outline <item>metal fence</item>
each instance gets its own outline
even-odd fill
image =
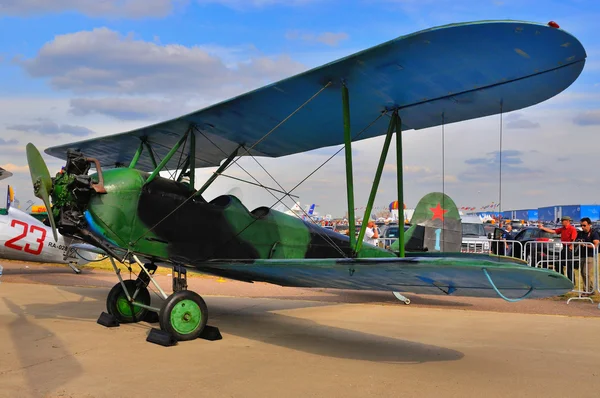
[[[595,292],[600,293],[600,282],[598,262],[599,258],[598,249],[592,243],[580,242],[534,241],[524,243],[511,240],[486,240],[488,241],[466,242],[461,245],[461,252],[466,253],[499,255],[513,257],[526,261],[529,266],[553,270],[562,274],[569,278],[574,284],[573,292],[578,296],[569,298],[567,302],[577,299],[593,301],[590,297]],[[379,238],[377,242],[377,246],[389,249],[398,238]]]
[[[573,292],[578,293],[577,297],[569,298],[568,302],[574,299],[584,299],[594,301],[589,297],[596,289],[600,294],[600,288],[598,274],[598,249],[593,244],[584,242],[539,242],[526,242],[524,249],[524,255],[523,259],[527,260],[530,266],[554,270],[566,276],[573,282],[574,286]]]

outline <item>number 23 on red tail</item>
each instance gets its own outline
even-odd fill
[[[17,236],[5,242],[5,246],[12,249],[29,253],[35,255],[39,255],[42,251],[46,234],[46,230],[36,225],[30,225],[22,221],[13,219],[10,226],[16,229],[22,229],[22,232]],[[36,240],[37,247],[33,247],[28,242],[24,246],[17,244],[20,240],[26,237],[29,232],[38,236]]]

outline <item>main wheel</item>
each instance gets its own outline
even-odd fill
[[[134,323],[143,320],[146,315],[148,310],[129,302],[121,284],[122,283],[117,283],[110,291],[108,295],[106,304],[108,313],[112,315],[121,323]],[[148,289],[142,284],[138,293],[134,301],[138,302],[145,305],[150,305],[151,299]],[[138,287],[137,281],[129,279],[124,281],[125,286],[131,298]]]
[[[168,297],[164,302],[159,315],[159,321],[162,330],[168,332],[179,341],[183,341],[192,340],[198,338],[206,325],[208,317],[208,312],[206,304],[200,295],[194,292],[187,290],[183,290],[175,293]]]

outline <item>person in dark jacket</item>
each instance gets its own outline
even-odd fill
[[[581,225],[582,231],[578,236],[577,241],[587,243],[586,247],[582,246],[580,255],[581,261],[580,271],[584,282],[584,287],[586,294],[593,294],[594,282],[593,277],[597,272],[597,251],[600,241],[600,235],[597,230],[592,229],[592,224],[590,218],[586,217],[581,219]]]

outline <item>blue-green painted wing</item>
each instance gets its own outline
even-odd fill
[[[355,134],[370,125],[383,111],[399,108],[403,130],[418,129],[467,120],[528,107],[553,97],[571,85],[580,74],[584,66],[586,54],[580,42],[566,31],[541,24],[516,21],[483,21],[442,26],[403,36],[331,63],[181,117],[128,132],[49,148],[46,153],[66,160],[67,149],[76,149],[98,160],[106,168],[129,163],[142,140],[149,142],[159,158],[163,158],[189,128],[194,125],[201,133],[196,134],[196,167],[216,166],[241,144],[249,148],[329,83],[326,89],[284,123],[272,134],[253,149],[253,155],[277,157],[344,143],[341,97],[341,85],[344,81],[350,93],[351,129]],[[364,139],[385,134],[389,120],[383,116],[359,137]],[[145,150],[136,167],[147,172],[154,169],[151,158]],[[177,167],[178,155],[166,165],[170,170]],[[179,150],[188,152],[189,142]]]
[[[569,279],[553,271],[530,267],[519,261],[511,258],[457,253],[437,253],[434,255],[419,254],[412,257],[400,258],[344,259],[266,260],[238,262],[225,262],[213,261],[194,265],[200,271],[239,280],[268,282],[284,286],[409,292],[424,294],[443,294],[461,296],[486,297],[497,297],[499,293],[510,299],[529,297],[546,297],[559,295],[569,292],[574,287]]]

